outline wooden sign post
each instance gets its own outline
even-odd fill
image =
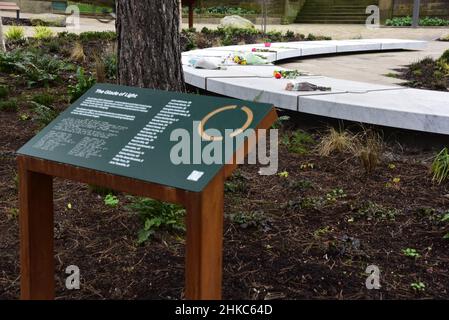
[[[183,205],[187,210],[186,225],[187,233],[185,295],[187,299],[221,299],[224,183],[238,165],[225,160],[223,164],[208,164],[197,163],[174,165],[170,159],[170,151],[174,143],[170,137],[174,129],[185,129],[192,134],[192,140],[197,134],[202,145],[221,138],[207,133],[212,127],[223,133],[223,129],[235,129],[232,133],[236,136],[248,129],[268,129],[278,117],[271,105],[227,99],[102,84],[94,87],[18,151],[20,214],[21,282],[21,299],[53,299],[55,290],[53,198],[52,179],[57,177],[112,189],[130,194]],[[249,149],[245,144],[235,146],[233,156],[242,148]]]

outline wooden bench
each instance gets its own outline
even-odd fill
[[[20,8],[16,3],[12,2],[0,2],[0,11],[16,11],[17,16],[16,14],[17,20],[21,19],[20,18]]]

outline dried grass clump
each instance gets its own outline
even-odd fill
[[[335,152],[344,153],[348,152],[352,153],[355,149],[355,147],[357,140],[357,136],[350,133],[351,132],[345,131],[337,130],[333,128],[330,128],[325,136],[321,140],[321,141],[317,147],[318,154],[321,156],[328,156]]]
[[[80,42],[76,42],[72,50],[71,55],[71,59],[76,62],[81,63],[85,61],[86,57],[84,51],[83,46]]]
[[[380,164],[382,155],[384,148],[384,143],[382,138],[379,133],[369,130],[363,130],[365,131],[358,135],[358,142],[355,149],[355,155],[359,158],[361,163],[364,168],[366,173],[370,173]]]
[[[102,83],[106,82],[106,68],[105,63],[101,56],[99,54],[95,54],[94,58],[95,60],[95,72],[97,83]]]

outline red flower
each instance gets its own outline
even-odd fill
[[[252,52],[256,52],[258,50],[256,48],[252,48]]]
[[[277,79],[281,79],[282,77],[281,73],[277,72],[275,74],[275,78]]]

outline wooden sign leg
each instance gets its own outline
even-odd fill
[[[19,170],[20,234],[21,283],[21,299],[28,300],[45,300],[54,299],[54,289],[55,285],[54,274],[54,243],[53,202],[52,177],[43,174],[32,172],[27,170],[23,162],[19,158]]]
[[[187,233],[186,256],[186,298],[190,300],[221,300],[222,275],[223,222],[224,198],[224,171],[222,170],[211,182],[202,193],[193,194],[187,206]]]

